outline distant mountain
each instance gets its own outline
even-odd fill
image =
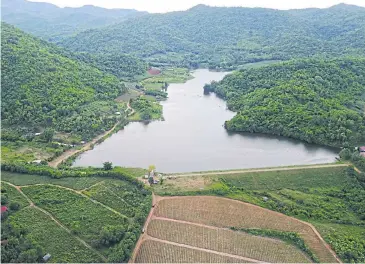
[[[121,52],[134,54],[157,64],[172,64],[196,66],[204,64],[214,67],[220,67],[229,68],[234,65],[262,60],[284,60],[297,57],[321,56],[328,57],[347,55],[365,55],[365,8],[341,4],[327,9],[276,10],[260,8],[220,7],[211,7],[203,5],[199,5],[185,11],[162,14],[152,14],[130,19],[120,23],[99,29],[88,30],[61,41],[60,44],[75,51],[81,51],[95,53]]]
[[[16,26],[25,31],[48,40],[55,41],[59,40],[66,36],[85,30],[109,25],[123,21],[129,18],[143,15],[147,13],[129,9],[107,9],[89,5],[78,8],[60,8],[53,4],[38,2],[31,2],[23,0],[2,0],[1,4],[2,20]]]
[[[83,62],[67,56],[62,50],[55,46],[23,32],[8,24],[1,23],[1,108],[2,130],[9,128],[13,129],[26,128],[30,130],[48,127],[64,132],[70,132],[85,139],[91,138],[115,124],[117,118],[114,113],[120,110],[114,99],[125,91],[125,86],[113,75],[104,73],[97,69]]]

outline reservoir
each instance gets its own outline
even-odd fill
[[[203,69],[198,69],[191,74],[195,77],[183,84],[170,84],[167,91],[169,98],[162,102],[164,121],[156,121],[146,124],[138,122],[129,123],[124,129],[114,134],[92,150],[86,152],[80,155],[75,162],[73,166],[102,166],[103,162],[108,161],[118,166],[147,168],[153,163],[159,172],[192,172],[210,170],[236,169],[326,163],[334,162],[338,152],[321,146],[307,144],[300,141],[279,137],[246,133],[239,134],[227,132],[223,126],[224,122],[232,118],[236,113],[227,110],[225,101],[219,98],[215,94],[203,95],[203,85],[213,80],[219,81],[228,73],[220,72],[213,72]]]

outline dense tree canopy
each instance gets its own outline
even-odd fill
[[[234,131],[243,131],[275,134],[300,139],[308,142],[334,146],[345,146],[365,141],[364,99],[365,89],[365,59],[341,59],[324,61],[322,60],[304,60],[292,61],[255,69],[242,70],[227,76],[219,83],[214,82],[204,87],[206,92],[213,91],[228,100],[228,107],[238,113],[234,118],[226,123],[226,129]]]
[[[107,9],[89,5],[76,8],[69,7],[61,8],[53,4],[41,2],[41,3],[22,0],[1,0],[2,20],[6,22],[14,25],[25,31],[48,40],[52,40],[56,41],[80,31],[109,25],[120,22],[126,19],[142,15],[146,13],[131,9]]]
[[[1,98],[2,127],[17,126],[34,127],[52,127],[58,131],[71,132],[82,135],[88,139],[116,122],[115,111],[119,111],[116,103],[112,100],[125,91],[125,86],[113,75],[104,73],[97,69],[82,62],[71,59],[62,55],[58,48],[31,36],[7,24],[2,23],[1,34],[1,49],[2,55],[1,64],[2,72],[1,85],[2,89]]]
[[[286,11],[260,8],[238,8],[211,7],[200,5],[186,11],[161,14],[151,14],[127,20],[121,23],[99,29],[84,31],[75,36],[63,40],[60,44],[74,51],[98,53],[112,53],[121,52],[130,53],[145,58],[155,65],[171,64],[176,65],[187,65],[193,67],[202,66],[230,68],[244,63],[265,60],[286,60],[292,58],[312,56],[316,55],[327,56],[338,56],[344,54],[365,54],[365,9],[360,7],[345,5],[339,5],[325,9],[315,9],[293,10]]]

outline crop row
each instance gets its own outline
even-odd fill
[[[138,263],[246,263],[248,262],[240,259],[207,252],[178,246],[151,240],[144,241],[139,250],[135,262]]]
[[[164,199],[160,201],[154,215],[169,218],[220,227],[226,227],[271,229],[275,230],[295,232],[300,234],[306,243],[322,262],[337,262],[334,257],[315,233],[310,226],[300,221],[282,214],[241,202],[217,197],[176,197],[169,199]]]
[[[173,221],[155,219],[150,222],[147,230],[148,234],[153,237],[174,242],[212,250],[250,258],[262,261],[277,263],[286,263],[290,262],[303,263],[310,261],[302,252],[293,246],[286,243],[280,240],[251,235],[246,233],[218,228],[211,228],[205,227]]]

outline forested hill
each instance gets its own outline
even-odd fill
[[[327,9],[312,9],[290,10],[285,11],[261,8],[221,7],[211,7],[203,5],[199,5],[186,11],[161,14],[151,14],[136,18],[130,19],[121,23],[100,29],[84,31],[59,43],[72,50],[96,53],[125,52],[146,58],[151,62],[163,64],[165,63],[195,66],[205,66],[229,68],[234,65],[263,60],[281,60],[318,55],[328,57],[333,56],[365,54],[365,8],[341,4]]]
[[[228,100],[228,107],[238,113],[234,118],[225,124],[228,130],[274,134],[303,140],[307,142],[333,146],[348,146],[365,141],[365,58],[361,59],[338,59],[325,61],[312,59],[287,62],[255,69],[242,70],[227,76],[220,82],[205,86],[205,92],[213,91]]]
[[[1,4],[2,20],[16,26],[25,31],[48,40],[56,41],[80,31],[109,25],[123,21],[129,18],[143,15],[147,13],[129,9],[107,9],[89,5],[77,8],[60,8],[53,4],[37,2],[32,2],[24,0],[2,0]]]
[[[101,71],[82,62],[77,61],[64,56],[57,47],[31,36],[12,26],[2,22],[1,27],[1,51],[2,55],[1,62],[2,75],[1,82],[1,105],[2,129],[10,127],[25,127],[30,129],[47,127],[66,132],[72,132],[87,139],[110,127],[116,122],[115,111],[119,111],[113,100],[124,91],[125,87],[115,76],[101,72]]]

